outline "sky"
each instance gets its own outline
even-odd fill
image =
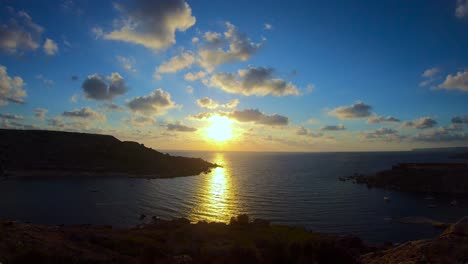
[[[110,134],[122,140],[138,141],[152,148],[166,150],[295,151],[383,151],[438,147],[468,146],[468,0],[317,1],[313,0],[267,1],[148,0],[128,1],[47,0],[41,1],[0,0],[0,127],[12,129],[38,129]]]

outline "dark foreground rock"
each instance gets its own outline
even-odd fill
[[[359,256],[370,251],[359,238],[349,236],[341,237],[310,232],[302,228],[272,225],[265,221],[250,221],[246,223],[242,217],[237,221],[233,221],[229,224],[200,222],[192,225],[187,219],[178,219],[170,221],[159,220],[139,228],[125,229],[114,229],[104,226],[45,226],[0,221],[0,262],[5,263],[168,263],[359,263]]]
[[[356,183],[361,184],[365,184],[369,187],[373,187],[397,190],[407,192],[430,193],[461,194],[468,194],[468,164],[462,163],[404,163],[392,167],[392,169],[379,172],[374,175],[356,175],[345,178],[340,178],[340,180],[351,180]]]
[[[112,136],[107,135],[35,130],[12,130],[0,129],[0,177],[2,173],[8,176],[56,176],[60,177],[75,176],[108,176],[117,175],[147,177],[171,177],[197,175],[217,166],[198,158],[179,157],[161,153],[136,142],[121,141]]]
[[[455,224],[451,226],[439,236],[433,239],[427,240],[410,241],[399,246],[385,250],[369,253],[362,256],[361,261],[366,264],[380,264],[384,263],[388,264],[407,263],[426,263],[449,264],[464,264],[468,263],[468,217],[465,217]]]

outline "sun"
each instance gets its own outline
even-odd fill
[[[208,134],[207,135],[209,138],[219,142],[222,142],[227,140],[233,137],[231,126],[231,122],[227,117],[223,117],[216,115],[217,116],[213,116],[209,119],[212,123],[212,125],[208,128],[207,129]]]

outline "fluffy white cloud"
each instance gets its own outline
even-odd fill
[[[274,70],[272,68],[254,67],[250,67],[238,71],[238,77],[231,73],[218,73],[214,74],[207,83],[208,85],[219,88],[227,92],[236,94],[265,96],[266,95],[282,96],[291,95],[298,95],[299,91],[296,86],[281,79],[273,77]]]
[[[206,45],[198,50],[199,64],[210,72],[219,65],[236,61],[246,61],[252,57],[262,46],[262,44],[253,42],[244,34],[239,33],[238,29],[232,23],[226,22],[227,29],[222,36],[218,33],[209,32],[205,33],[204,38],[208,45]],[[226,49],[220,48],[217,46],[226,44],[228,46]]]
[[[264,24],[264,29],[267,30],[272,30],[273,28],[273,26],[271,24],[267,23]]]
[[[7,72],[7,68],[0,64],[0,106],[6,105],[10,102],[17,103],[19,104],[24,103],[24,97],[26,97],[26,91],[22,88],[25,84],[22,78],[17,76],[15,77],[10,77]]]
[[[426,129],[431,128],[437,125],[437,121],[430,117],[424,117],[411,121],[404,122],[402,125],[402,127],[406,128],[417,129]]]
[[[240,122],[249,122],[257,124],[272,126],[286,126],[290,123],[288,117],[275,114],[269,115],[261,112],[257,109],[247,109],[240,111],[235,111],[225,114],[230,118],[236,120]]]
[[[142,96],[136,97],[127,101],[127,106],[134,112],[146,115],[159,115],[163,114],[168,110],[172,108],[176,107],[176,105],[171,99],[171,95],[167,92],[160,89],[157,89],[150,94],[146,96]]]
[[[433,68],[431,68],[424,71],[422,75],[423,77],[427,77],[428,78],[433,77],[441,71],[436,67]]]
[[[169,131],[186,132],[193,132],[197,131],[197,129],[192,127],[187,126],[183,124],[180,122],[176,122],[174,123],[170,123],[166,125],[167,130]]]
[[[96,100],[112,100],[117,96],[125,94],[128,90],[128,88],[123,77],[118,73],[112,73],[111,75],[105,78],[98,74],[94,74],[87,77],[84,81],[82,85],[86,98]]]
[[[55,55],[58,51],[58,46],[54,40],[47,38],[44,43],[43,48],[45,54],[50,56]]]
[[[204,78],[207,74],[207,73],[203,71],[198,71],[200,72],[192,73],[190,72],[184,75],[184,79],[188,81],[195,81]]]
[[[174,73],[178,71],[189,67],[195,62],[195,58],[192,54],[188,52],[185,52],[181,54],[173,57],[168,61],[162,63],[156,70],[157,73]]]
[[[130,3],[129,6],[123,6],[118,4],[114,4],[117,10],[121,12],[122,18],[116,23],[120,25],[110,33],[103,33],[103,38],[111,40],[116,40],[145,46],[147,48],[155,50],[162,50],[176,43],[175,35],[177,31],[184,31],[191,27],[195,24],[196,20],[189,5],[183,0],[160,0],[156,1],[150,0],[141,0]]]
[[[334,109],[327,114],[329,114],[335,116],[340,119],[351,119],[362,118],[371,116],[372,112],[371,113],[372,108],[371,106],[364,103],[360,101],[359,101],[354,104],[350,106],[344,106]]]
[[[372,116],[368,118],[367,123],[370,124],[377,124],[387,122],[400,122],[400,120],[394,117],[390,116],[385,117],[383,116]]]
[[[239,104],[239,100],[237,99],[235,99],[226,103],[227,104],[221,104],[214,100],[208,97],[203,97],[205,98],[197,99],[196,103],[201,107],[204,108],[212,109],[221,108],[234,108]]]
[[[438,87],[439,89],[454,90],[458,90],[464,92],[468,92],[468,70],[464,70],[463,72],[459,72],[458,71],[456,75],[453,75],[449,74],[446,78],[444,82]]]
[[[41,35],[44,30],[42,27],[32,21],[32,18],[26,12],[22,11],[16,12],[12,8],[8,8],[8,10],[12,15],[7,24],[0,24],[0,50],[9,53],[13,53],[36,50],[40,45],[40,41]]]
[[[326,126],[320,127],[319,130],[322,131],[341,131],[346,129],[344,125],[328,125]]]
[[[102,121],[107,120],[105,116],[96,112],[90,108],[88,107],[82,107],[84,108],[77,109],[70,111],[66,111],[62,113],[62,116],[69,118],[79,119],[90,120]]]
[[[40,108],[36,108],[34,111],[34,113],[35,117],[41,120],[44,120],[46,115],[48,111],[47,109]]]
[[[468,0],[457,0],[456,8],[455,13],[456,17],[461,18],[462,18],[468,15]]]

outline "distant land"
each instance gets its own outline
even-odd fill
[[[461,152],[468,152],[468,147],[441,147],[439,148],[417,148],[410,150],[417,152],[417,151],[434,152],[450,152],[454,153]]]
[[[105,135],[39,130],[18,130],[0,129],[0,174],[7,176],[20,176],[24,177],[41,176],[55,176],[59,177],[72,176],[128,176],[157,178],[158,177],[173,177],[197,175],[218,166],[198,158],[192,158],[173,156],[159,152],[136,142],[121,141],[111,135]]]

